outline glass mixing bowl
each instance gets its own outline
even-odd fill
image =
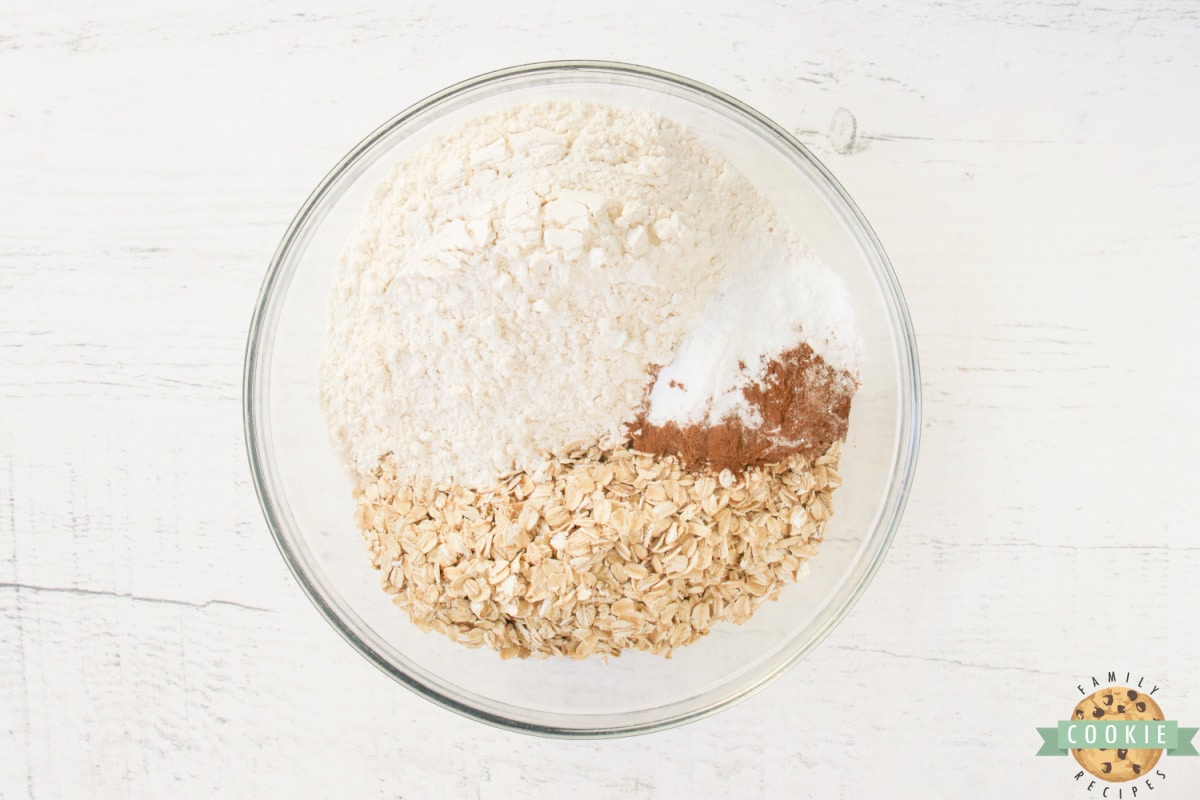
[[[263,512],[286,563],[319,611],[358,652],[400,683],[442,706],[498,726],[552,736],[617,736],[666,728],[711,714],[762,688],[809,653],[849,611],[880,565],[899,522],[913,477],[920,425],[920,386],[914,335],[900,288],[881,245],[852,200],[824,166],[782,127],[731,97],[686,78],[628,64],[557,61],[505,69],[455,85],[407,109],[364,139],[324,179],[293,219],[269,267],[250,327],[244,375],[244,422],[250,465]],[[331,445],[318,401],[316,381],[337,257],[377,185],[395,163],[465,119],[499,107],[551,99],[585,100],[654,110],[689,128],[724,154],[767,197],[847,286],[865,343],[863,367],[840,464],[844,483],[834,496],[836,510],[808,579],[783,590],[778,601],[766,603],[747,624],[720,623],[707,637],[666,659],[631,650],[613,660],[502,660],[490,649],[469,650],[441,635],[419,631],[382,591],[353,520],[352,486]]]

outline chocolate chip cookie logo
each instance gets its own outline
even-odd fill
[[[1056,727],[1036,728],[1044,742],[1037,756],[1064,756],[1069,752],[1081,768],[1073,777],[1082,783],[1089,775],[1106,784],[1098,796],[1120,800],[1137,797],[1139,791],[1153,790],[1168,777],[1159,763],[1164,753],[1173,756],[1196,756],[1197,752],[1191,740],[1198,728],[1180,728],[1176,720],[1167,720],[1155,696],[1161,687],[1153,684],[1147,689],[1145,677],[1133,682],[1131,673],[1125,674],[1123,683],[1116,672],[1108,672],[1107,686],[1095,676],[1091,678],[1091,694],[1082,683],[1076,687],[1083,697],[1075,706],[1069,718],[1058,721]],[[1097,780],[1089,780],[1087,789],[1090,793],[1097,788]]]

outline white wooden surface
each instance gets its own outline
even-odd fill
[[[1143,673],[1157,682],[1168,717],[1199,721],[1200,427],[1197,423],[1200,214],[1200,13],[1193,2],[812,4],[760,2],[456,3],[96,3],[8,0],[0,4],[0,797],[817,797],[1088,797],[1067,760],[1034,758],[1037,727],[1067,713],[1079,680],[1108,669]],[[293,584],[267,533],[250,487],[240,428],[239,386],[244,333],[266,262],[295,209],[324,173],[363,134],[406,105],[451,82],[511,63],[561,57],[626,59],[680,72],[733,93],[795,130],[847,185],[888,247],[914,313],[924,368],[926,415],[919,479],[887,564],[847,621],[799,668],[748,702],[699,724],[645,738],[603,743],[546,741],[497,731],[440,710],[393,684],[344,645]],[[1200,759],[1167,758],[1154,798],[1197,797]]]

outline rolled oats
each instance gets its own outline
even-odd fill
[[[814,460],[795,454],[781,463],[713,474],[685,468],[677,457],[642,454],[625,447],[607,450],[574,446],[536,471],[508,473],[489,491],[470,490],[452,483],[412,485],[401,480],[393,459],[387,459],[358,485],[356,518],[384,588],[415,624],[472,647],[491,646],[502,658],[616,656],[628,647],[666,656],[701,637],[720,621],[745,622],[756,608],[806,572],[833,510],[830,494],[841,482],[837,470],[840,441]]]

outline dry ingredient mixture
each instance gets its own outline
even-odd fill
[[[845,288],[804,246],[742,175],[687,130],[651,112],[580,103],[546,103],[512,108],[468,121],[397,166],[376,193],[339,263],[319,390],[333,440],[356,481],[357,519],[385,588],[416,624],[472,646],[490,645],[504,657],[616,655],[628,647],[669,655],[723,620],[741,621],[806,571],[832,510],[839,452],[858,379],[860,346]]]

